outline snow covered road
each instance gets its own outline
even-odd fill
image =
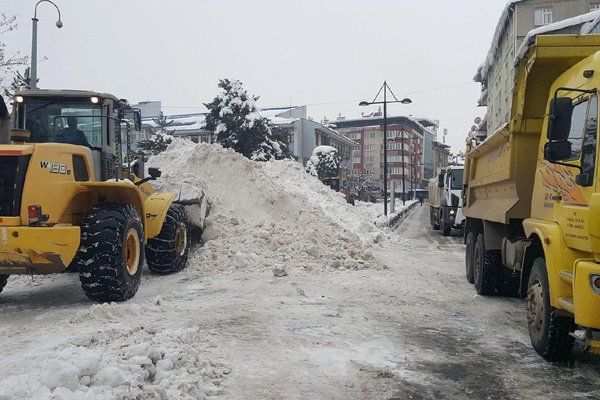
[[[396,232],[400,241],[391,248],[373,249],[373,254],[389,268],[303,272],[294,269],[278,279],[269,269],[221,271],[199,274],[194,268],[165,278],[146,274],[138,295],[127,303],[94,305],[81,293],[76,273],[34,278],[35,284],[9,286],[0,297],[0,347],[4,366],[0,371],[0,399],[189,399],[206,398],[243,399],[530,399],[599,398],[598,376],[600,364],[593,356],[576,354],[565,364],[545,363],[530,347],[525,321],[525,309],[522,300],[479,296],[464,277],[462,237],[445,237],[428,226],[428,207],[417,207]]]

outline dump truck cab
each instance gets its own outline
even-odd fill
[[[131,108],[126,101],[109,94],[89,91],[26,89],[14,95],[9,143],[0,144],[0,227],[2,238],[0,245],[0,290],[5,286],[8,274],[44,274],[63,271],[69,267],[79,271],[84,291],[90,298],[101,301],[125,300],[133,296],[137,290],[145,257],[151,270],[160,273],[174,272],[185,266],[190,242],[189,225],[184,207],[174,203],[177,193],[156,193],[148,181],[160,177],[160,171],[150,169],[150,177],[144,178],[142,159],[134,156],[131,147],[131,129],[141,128],[140,111]],[[7,138],[4,132],[0,138]]]

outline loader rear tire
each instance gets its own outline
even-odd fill
[[[2,292],[7,283],[7,282],[9,275],[7,274],[0,274],[0,293]]]
[[[484,234],[479,234],[477,238],[474,253],[474,282],[476,291],[480,295],[494,295],[496,288],[497,271],[501,262],[501,255],[500,250],[485,250]]]
[[[186,266],[191,244],[191,234],[189,222],[185,207],[178,204],[171,204],[168,210],[167,215],[160,233],[155,237],[148,240],[146,247],[146,254],[148,267],[153,272],[159,274],[167,274],[180,271]]]
[[[573,318],[567,317],[560,317],[556,315],[556,309],[550,305],[550,298],[548,278],[545,259],[539,256],[534,262],[529,278],[527,296],[527,307],[528,329],[532,345],[538,354],[547,360],[556,361],[566,358],[570,353],[574,344],[574,338],[569,334],[574,331],[576,326]]]
[[[134,296],[138,289],[140,283],[144,261],[144,230],[138,213],[132,205],[116,204],[104,204],[92,208],[84,220],[81,230],[81,245],[77,253],[78,267],[80,274],[80,279],[84,293],[92,300],[103,302],[128,300]]]
[[[469,283],[474,283],[474,253],[477,236],[476,232],[471,231],[467,235],[466,240],[465,257],[466,273],[466,277]]]

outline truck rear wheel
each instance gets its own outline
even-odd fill
[[[491,295],[495,294],[497,270],[501,261],[499,250],[486,250],[484,240],[484,234],[479,234],[476,240],[476,243],[474,251],[474,282],[477,293],[481,295]]]
[[[474,283],[474,254],[475,246],[477,238],[477,232],[470,231],[467,235],[466,240],[465,257],[466,273],[466,277],[469,283]]]
[[[191,236],[188,218],[184,206],[177,204],[172,204],[169,208],[166,218],[160,233],[156,237],[149,239],[146,248],[146,254],[148,266],[151,271],[160,274],[166,274],[180,271],[186,266],[191,242]]]
[[[437,212],[435,209],[436,208],[431,208],[431,212],[432,224],[434,230],[439,230],[440,228],[439,221],[440,220],[436,219],[437,215],[436,216]]]
[[[511,269],[510,269],[503,266],[499,268],[497,280],[497,289],[498,293],[502,296],[511,297],[518,297],[519,289],[520,285],[520,281],[519,277],[514,277]]]
[[[132,298],[137,291],[140,283],[144,261],[144,232],[140,218],[136,210],[132,205],[114,204],[107,204],[93,207],[84,220],[81,230],[81,246],[77,253],[78,267],[80,274],[80,279],[84,292],[90,299],[103,302],[114,301],[122,301]]]
[[[529,333],[532,345],[539,355],[548,360],[560,360],[568,356],[572,349],[574,344],[574,338],[569,334],[575,330],[575,324],[573,318],[556,316],[556,309],[551,306],[547,270],[544,257],[539,257],[534,262],[528,283],[527,300],[527,316]]]
[[[9,275],[5,274],[0,274],[0,293],[2,292],[7,283],[7,282]]]

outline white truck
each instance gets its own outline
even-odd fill
[[[429,185],[430,222],[434,230],[441,230],[444,236],[450,235],[452,228],[463,229],[465,220],[462,211],[462,198],[461,193],[463,185],[463,176],[464,166],[448,166],[439,173],[437,178],[431,179]]]

